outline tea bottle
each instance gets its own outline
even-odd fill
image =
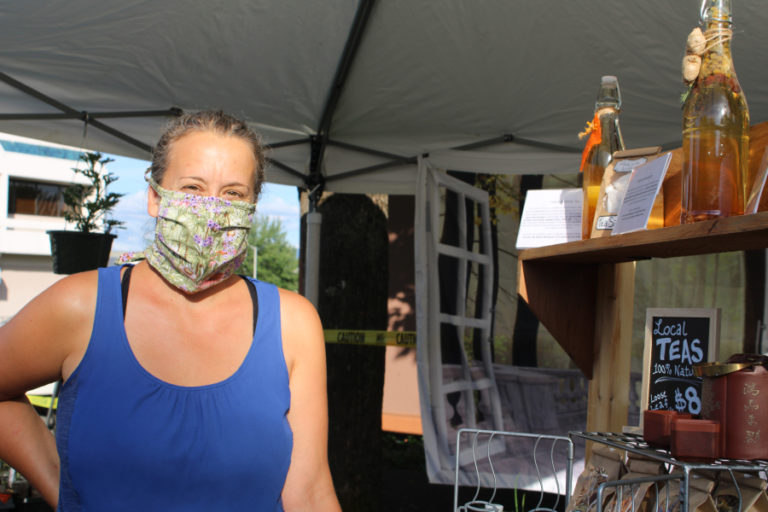
[[[743,214],[748,190],[752,180],[748,175],[749,114],[746,99],[736,76],[731,55],[732,25],[731,0],[702,0],[701,19],[706,45],[701,56],[701,67],[683,106],[683,161],[682,174],[681,222],[686,223]]]
[[[591,133],[584,150],[580,170],[583,174],[582,239],[590,238],[597,203],[604,172],[606,168],[611,161],[613,152],[625,149],[618,120],[621,104],[620,91],[617,78],[613,76],[603,76],[595,105],[595,112],[591,128]]]

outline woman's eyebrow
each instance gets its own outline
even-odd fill
[[[248,185],[248,183],[237,181],[234,181],[226,183],[225,182],[224,186],[240,186],[247,187]]]

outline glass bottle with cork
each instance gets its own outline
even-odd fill
[[[683,105],[683,148],[681,222],[686,223],[743,214],[749,187],[753,180],[748,175],[749,114],[746,99],[736,76],[731,54],[732,20],[731,0],[702,0],[701,21],[704,33],[700,68]],[[689,35],[689,53],[691,48]]]
[[[584,148],[580,170],[583,175],[582,240],[590,238],[594,216],[605,169],[611,162],[613,152],[625,149],[619,125],[619,114],[621,106],[621,97],[617,78],[613,76],[603,76],[597,98],[594,117],[584,134],[589,134],[589,138]]]

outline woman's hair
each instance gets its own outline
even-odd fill
[[[167,169],[169,153],[174,142],[189,133],[197,131],[211,132],[219,135],[239,137],[250,145],[256,162],[256,169],[254,179],[254,199],[259,197],[265,177],[264,168],[266,163],[265,150],[258,135],[249,128],[245,122],[238,119],[221,111],[201,111],[193,113],[184,114],[171,121],[159,140],[153,151],[150,169],[151,177],[156,183],[160,183]]]

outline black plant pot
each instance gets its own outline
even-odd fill
[[[108,262],[112,243],[116,235],[101,233],[87,233],[76,231],[52,230],[46,232],[49,234],[53,261],[53,272],[57,274],[71,274],[106,266]]]

